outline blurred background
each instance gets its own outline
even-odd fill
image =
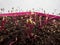
[[[44,12],[44,9],[46,13],[48,13],[53,14],[53,13],[58,15],[60,12],[60,5],[59,7],[60,3],[60,0],[0,0],[0,9],[3,8],[4,8],[3,14],[4,13],[6,13],[12,10],[11,8],[14,8],[12,12],[18,12],[23,11],[27,11],[31,10],[31,12],[34,8],[34,11],[40,12]],[[1,12],[1,11],[0,10],[0,12]]]

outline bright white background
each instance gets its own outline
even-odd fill
[[[54,13],[56,14],[60,12],[60,0],[0,0],[0,8],[5,8],[5,11],[3,12],[7,12],[9,9],[10,11],[13,6],[14,8],[19,10],[20,12],[21,10],[20,11],[21,8],[23,12],[24,11],[32,10],[33,7],[35,9],[35,11],[39,11],[44,12],[40,9],[44,8],[42,9],[46,10],[46,13],[50,13],[54,12],[55,8],[56,9],[58,10]]]

